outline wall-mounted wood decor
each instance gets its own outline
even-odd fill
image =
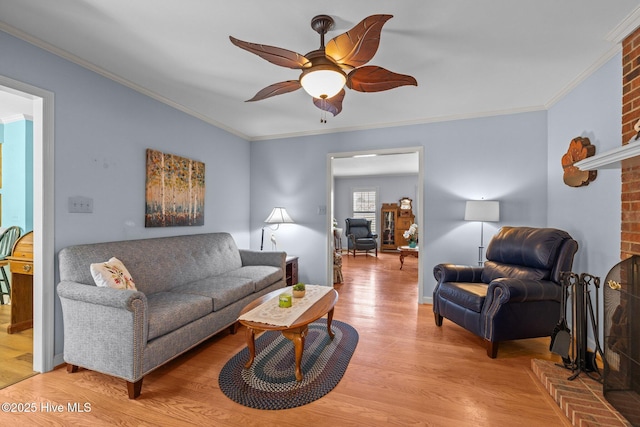
[[[576,137],[570,142],[568,150],[563,156],[561,162],[564,170],[563,179],[565,184],[572,187],[577,187],[586,186],[597,177],[597,171],[582,171],[573,165],[577,162],[595,154],[595,146],[591,144],[589,139],[585,137]]]
[[[146,204],[145,227],[189,226],[204,225],[205,168],[204,163],[190,159],[150,149],[147,149],[146,172]]]

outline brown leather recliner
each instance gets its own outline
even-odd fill
[[[487,356],[496,358],[500,341],[550,336],[560,318],[560,302],[563,295],[559,273],[571,270],[574,256],[578,248],[577,242],[565,231],[552,228],[510,227],[504,226],[491,241],[486,252],[487,260],[482,267],[441,264],[435,266],[434,273],[437,283],[433,295],[433,307],[436,325],[441,327],[444,317],[487,340]]]

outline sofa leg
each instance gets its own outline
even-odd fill
[[[487,356],[493,359],[495,359],[497,356],[499,344],[499,342],[489,341],[487,343]]]
[[[229,330],[230,334],[234,335],[235,334],[236,334],[239,329],[240,325],[240,323],[236,321],[231,326],[230,324]]]
[[[434,313],[435,321],[436,326],[442,326],[443,321],[443,317],[437,313]]]
[[[77,365],[67,364],[67,366],[66,368],[68,373],[74,373],[78,371],[78,367]]]
[[[135,382],[131,382],[127,381],[127,386],[129,399],[136,399],[141,393],[143,378],[142,378]]]

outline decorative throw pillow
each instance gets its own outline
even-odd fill
[[[92,263],[90,266],[91,274],[97,286],[114,288],[115,289],[125,289],[136,290],[135,284],[130,274],[122,262],[113,256],[108,262]]]

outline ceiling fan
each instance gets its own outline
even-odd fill
[[[359,92],[374,92],[383,91],[406,85],[418,86],[416,79],[412,76],[395,73],[378,66],[365,66],[373,57],[378,49],[382,27],[393,15],[378,14],[367,17],[350,30],[333,38],[325,45],[324,35],[334,26],[334,21],[329,15],[317,15],[311,21],[311,26],[320,36],[320,48],[304,55],[282,48],[242,41],[230,36],[231,43],[258,56],[276,65],[303,70],[298,80],[290,80],[273,84],[261,90],[247,102],[260,100],[294,91],[302,87],[312,96],[314,105],[320,109],[332,113],[334,117],[341,112],[345,93],[344,86]]]

